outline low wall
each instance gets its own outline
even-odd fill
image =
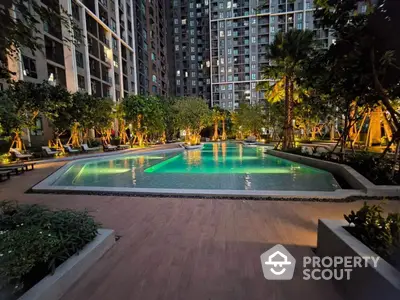
[[[352,299],[374,300],[378,299],[383,300],[396,300],[400,299],[400,272],[391,265],[381,258],[379,258],[376,269],[369,259],[367,267],[357,268],[353,268],[350,274],[350,280],[331,280],[344,299],[354,300]],[[357,256],[362,257],[380,257],[348,232],[343,226],[348,226],[348,222],[336,220],[319,220],[318,224],[317,247],[316,254],[321,257],[330,256],[328,257],[338,256],[342,257],[349,256],[353,257]]]
[[[400,186],[376,185],[352,168],[346,165],[305,156],[274,150],[267,150],[266,153],[274,156],[289,160],[309,166],[320,169],[325,170],[333,174],[342,178],[354,189],[361,190],[365,192],[367,196],[398,197],[400,196]]]
[[[56,269],[53,275],[49,275],[44,278],[38,283],[21,296],[18,300],[59,300],[71,286],[98,260],[115,244],[115,235],[113,230],[105,229],[99,229],[99,233],[97,237],[83,248],[78,254],[71,257],[57,268]]]

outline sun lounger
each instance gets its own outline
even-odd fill
[[[82,144],[81,146],[84,152],[95,151],[97,151],[101,149],[101,147],[90,147],[86,144]]]
[[[45,153],[48,156],[55,156],[62,152],[63,151],[57,150],[53,150],[46,146],[42,146],[42,150],[44,154]]]
[[[128,144],[124,144],[126,145],[118,145],[117,149],[122,150],[122,149],[126,149],[130,148],[130,145]]]
[[[9,150],[11,151],[10,152],[13,157],[18,160],[28,159],[32,157],[32,154],[22,154],[19,150],[13,148]]]
[[[12,173],[15,173],[15,175],[19,175],[19,174],[24,172],[25,170],[25,165],[23,164],[11,164],[7,165],[1,165],[0,167],[0,171],[8,171]]]
[[[6,171],[2,170],[1,172],[0,170],[0,181],[4,181],[10,179],[11,173],[11,171],[7,171],[6,169]]]
[[[68,145],[63,145],[64,149],[69,153],[73,154],[74,153],[78,153],[81,151],[78,149],[74,149],[70,147],[72,146]]]
[[[117,146],[114,146],[110,144],[104,144],[103,147],[104,151],[113,151],[117,150]]]

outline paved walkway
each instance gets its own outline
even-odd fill
[[[37,170],[13,178],[8,182],[0,184],[1,199],[13,199],[26,203],[43,203],[56,208],[88,209],[104,227],[114,229],[121,238],[116,244],[62,299],[67,300],[123,300],[127,299],[150,300],[156,299],[183,300],[285,299],[322,299],[327,300],[340,299],[329,281],[303,281],[298,267],[293,281],[283,282],[268,281],[263,278],[259,258],[260,254],[276,243],[284,244],[299,262],[304,255],[313,255],[311,248],[316,246],[316,226],[318,218],[340,219],[346,213],[361,206],[363,202],[343,203],[334,203],[222,200],[208,199],[190,199],[74,195],[36,194],[27,194],[23,192],[64,164],[58,162],[36,166]],[[400,211],[400,202],[389,202],[387,210]]]

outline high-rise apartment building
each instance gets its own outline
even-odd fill
[[[53,24],[39,23],[38,28],[41,33],[39,37],[44,40],[44,51],[32,54],[29,49],[22,49],[20,60],[8,62],[10,68],[17,72],[14,79],[41,82],[45,80],[63,85],[73,92],[80,90],[101,97],[109,97],[116,101],[132,93],[165,95],[168,90],[168,85],[166,53],[166,34],[165,1],[161,0],[60,0],[59,2],[72,17],[79,30],[75,31],[75,37],[61,23]],[[42,5],[46,5],[47,0],[41,0]],[[11,1],[7,0],[6,5],[11,6]]]
[[[15,72],[14,80],[22,80],[40,83],[46,80],[54,84],[59,84],[67,88],[70,92],[85,91],[98,97],[108,97],[117,102],[130,94],[147,94],[166,95],[168,91],[168,84],[166,54],[166,33],[165,0],[59,0],[59,3],[72,18],[77,30],[71,32],[64,23],[56,22],[49,24],[44,21],[38,24],[39,38],[44,41],[43,50],[33,53],[28,49],[21,49],[20,59],[15,60],[8,57],[7,64],[9,69]],[[52,132],[47,125],[47,120],[38,120],[38,129],[33,134],[39,132],[39,136],[33,139],[46,141],[52,137]],[[39,0],[42,5],[54,5],[54,0]],[[11,0],[6,0],[1,4],[11,8]]]
[[[212,105],[232,110],[238,107],[240,103],[256,103],[264,98],[263,93],[257,90],[257,84],[263,80],[262,71],[269,63],[266,57],[266,46],[274,41],[274,36],[280,31],[287,31],[291,29],[308,29],[316,31],[316,35],[327,47],[331,40],[328,30],[321,30],[317,28],[313,19],[313,0],[223,0],[210,0],[211,61]]]
[[[45,21],[37,25],[40,33],[38,38],[42,39],[44,43],[43,51],[32,52],[28,49],[21,49],[20,60],[8,60],[9,68],[16,71],[15,80],[22,80],[36,82],[40,82],[44,80],[64,86],[71,92],[84,91],[99,97],[111,97],[115,102],[125,95],[137,92],[136,81],[136,64],[134,46],[134,25],[132,21],[133,12],[130,0],[121,0],[117,2],[110,0],[85,0],[81,2],[77,0],[59,0],[60,4],[72,17],[77,29],[73,33],[60,21],[49,24]],[[41,0],[42,5],[48,4],[46,0]]]
[[[209,104],[211,99],[210,58],[209,0],[174,0],[170,1],[169,14],[169,22],[170,28],[169,32],[171,41],[169,43],[171,59],[170,60],[170,79],[171,84],[170,93],[177,96],[196,96],[203,97]]]
[[[167,0],[133,0],[135,7],[135,17],[134,21],[136,34],[135,38],[137,58],[138,88],[138,94],[168,95],[168,73],[167,50],[167,30],[166,7]]]

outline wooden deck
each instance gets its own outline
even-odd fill
[[[121,238],[116,244],[62,299],[67,300],[122,300],[126,299],[151,300],[160,299],[181,300],[288,299],[339,299],[331,283],[326,281],[303,281],[301,277],[301,269],[297,267],[293,281],[266,281],[262,274],[259,255],[277,243],[284,244],[300,263],[303,255],[313,255],[311,248],[316,246],[316,226],[318,218],[342,218],[343,214],[359,207],[363,202],[345,203],[332,203],[229,200],[100,196],[42,194],[24,194],[26,190],[62,165],[62,162],[36,166],[37,170],[26,173],[0,184],[1,199],[13,199],[26,203],[42,203],[58,208],[89,209],[96,218],[104,227],[114,229]],[[400,202],[389,202],[388,209],[392,211],[400,211]]]

